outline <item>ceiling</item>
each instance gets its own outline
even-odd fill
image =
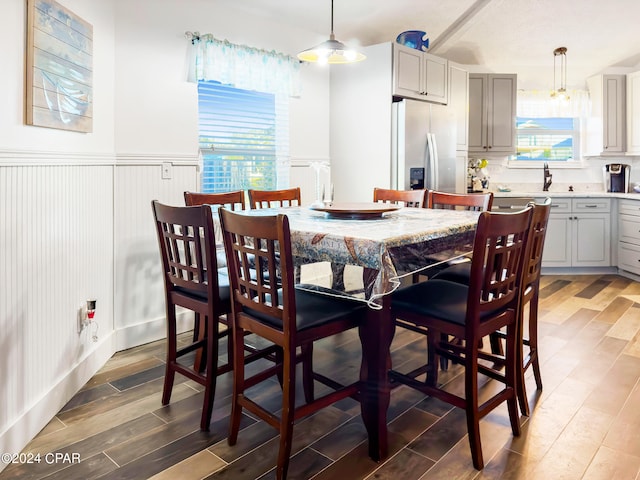
[[[425,30],[430,38],[430,52],[463,64],[508,68],[514,72],[543,68],[553,81],[553,49],[562,46],[567,47],[567,87],[583,88],[586,76],[598,73],[609,67],[635,67],[640,65],[640,1],[635,0],[334,0],[334,31],[337,39],[350,45],[368,45],[395,40],[398,34],[407,30]],[[318,43],[329,37],[331,20],[331,0],[227,0],[234,8],[318,33]]]

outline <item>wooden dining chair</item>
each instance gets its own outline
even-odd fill
[[[525,262],[523,286],[520,292],[519,313],[520,339],[518,369],[518,397],[521,413],[526,416],[530,415],[530,410],[527,396],[524,376],[528,368],[532,366],[537,389],[542,390],[542,382],[540,370],[538,348],[538,313],[539,291],[542,258],[549,216],[551,208],[551,198],[547,197],[542,203],[533,204],[533,212],[530,236]],[[470,272],[469,264],[457,264],[440,272],[432,278],[465,284],[469,284]],[[491,349],[494,356],[492,360],[497,364],[503,360],[503,348],[501,342],[505,337],[504,332],[498,331],[491,335]],[[528,327],[526,333],[524,329],[524,317],[528,305]]]
[[[275,190],[260,190],[250,189],[247,191],[249,199],[250,208],[254,209],[274,207],[297,206],[301,205],[301,191],[299,187],[294,187],[294,188]]]
[[[426,204],[427,208],[463,210],[474,211],[490,211],[493,200],[493,192],[460,194],[430,190],[427,193],[427,199]],[[427,275],[431,277],[435,275],[440,271],[446,268],[459,263],[465,263],[470,261],[469,255],[461,255],[461,251],[449,251],[447,250],[427,259],[427,263],[432,265],[424,272],[416,272],[413,277],[415,284],[419,279],[420,275]],[[444,359],[442,363],[447,363]]]
[[[226,208],[233,210],[246,210],[246,204],[244,191],[240,190],[235,191],[212,193],[198,193],[186,191],[184,193],[185,204],[188,206],[207,205],[218,207],[224,206]],[[219,273],[228,275],[226,265],[226,257],[221,239],[216,244],[216,256]],[[206,323],[200,321],[200,314],[196,312],[194,326],[194,341],[200,338],[204,338]],[[233,344],[231,336],[228,331],[224,330],[227,335],[228,343],[227,353],[228,357],[228,363],[231,364],[233,356]],[[196,350],[195,368],[202,368],[203,364],[203,359],[202,357],[203,349]],[[245,343],[245,350],[251,352],[258,352],[258,350],[252,343]],[[214,221],[217,216],[214,212]],[[223,277],[227,280],[228,276]]]
[[[427,189],[405,190],[400,190],[377,188],[376,186],[373,193],[373,202],[379,202],[401,204],[407,207],[415,207],[420,208],[426,206]]]
[[[169,404],[176,372],[181,374],[205,387],[200,426],[201,430],[209,430],[217,376],[230,371],[232,363],[218,365],[218,341],[229,329],[219,334],[218,322],[227,323],[226,317],[231,311],[229,280],[227,276],[217,273],[215,237],[212,209],[208,206],[175,207],[162,204],[154,199],[152,206],[161,256],[165,295],[167,334],[167,357],[162,399],[162,405]],[[193,311],[205,321],[204,335],[179,348],[176,310],[177,306]],[[187,354],[204,350],[204,368],[200,368],[200,363],[186,363]],[[272,346],[248,355],[250,361],[274,354],[276,348]]]
[[[408,325],[423,332],[427,337],[427,364],[406,374],[391,369],[390,375],[392,379],[465,410],[473,466],[479,470],[484,467],[479,426],[480,419],[506,401],[513,435],[519,436],[520,428],[516,391],[517,386],[518,338],[518,313],[524,264],[533,208],[529,207],[518,213],[503,213],[481,212],[474,241],[468,285],[444,280],[433,279],[398,290],[392,294],[391,304],[392,314],[398,325]],[[481,339],[502,328],[506,328],[504,369],[494,369],[479,361],[484,358],[480,347]],[[438,382],[439,360],[441,356],[460,364],[464,370],[464,394],[458,395],[446,390]],[[503,383],[503,387],[480,404],[479,377],[480,372]],[[447,337],[462,339],[459,344],[446,341]],[[423,381],[416,378],[425,373],[426,377]]]
[[[357,398],[359,381],[344,386],[312,370],[313,342],[360,326],[367,314],[367,304],[346,298],[338,298],[295,288],[289,221],[286,215],[253,216],[220,209],[220,217],[231,282],[232,318],[235,345],[234,352],[234,376],[231,423],[228,441],[231,446],[237,442],[243,407],[280,431],[280,437],[276,473],[278,479],[286,478],[292,444],[293,422],[350,395]],[[283,349],[282,363],[252,374],[250,378],[245,378],[245,359],[241,352],[243,335],[248,331],[262,337]],[[282,374],[282,408],[280,417],[273,413],[273,406],[261,405],[247,390],[278,372]],[[300,347],[302,357],[302,382],[305,400],[304,405],[296,406],[296,352]],[[332,388],[332,392],[315,399],[313,385],[314,379]],[[251,278],[247,256],[253,254],[258,265],[256,278]],[[266,270],[271,278],[281,278],[281,283],[270,282],[263,274]]]

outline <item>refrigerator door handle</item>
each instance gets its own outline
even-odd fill
[[[435,136],[434,134],[428,133],[427,136],[427,149],[428,159],[427,170],[428,168],[430,183],[425,187],[437,190],[439,186],[438,172],[437,157],[437,150]]]

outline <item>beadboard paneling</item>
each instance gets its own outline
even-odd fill
[[[52,402],[47,395],[113,333],[113,165],[41,165],[29,164],[24,166],[4,166],[0,168],[0,290],[0,374],[3,383],[0,389],[0,446],[9,447],[5,434],[10,427],[39,403]],[[91,340],[92,328],[78,334],[78,315],[88,298],[97,298],[96,322],[99,326],[97,343]],[[24,435],[33,436],[43,425],[36,421]],[[75,391],[63,392],[56,402],[65,402]],[[50,405],[49,419],[63,403]],[[78,378],[79,387],[87,380]]]
[[[138,345],[163,337],[165,333],[165,306],[159,254],[151,207],[151,201],[155,199],[171,205],[184,205],[183,191],[188,190],[197,191],[198,187],[197,165],[172,164],[171,179],[162,179],[161,163],[154,164],[117,165],[116,170],[115,220],[116,281],[115,303],[116,307],[116,327],[118,338],[118,350]]]

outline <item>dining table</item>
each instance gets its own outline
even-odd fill
[[[323,262],[361,267],[363,289],[355,293],[330,286],[309,284],[303,277],[297,287],[311,289],[327,294],[352,297],[368,304],[367,317],[359,331],[362,352],[360,401],[362,416],[368,435],[369,456],[377,462],[388,456],[387,411],[390,403],[391,386],[388,373],[391,363],[390,349],[395,329],[391,309],[392,293],[403,285],[403,278],[411,278],[415,272],[426,272],[435,263],[470,252],[478,219],[479,212],[405,207],[366,203],[334,204],[319,206],[305,206],[270,208],[245,212],[252,215],[286,214],[289,220],[292,252],[295,261],[301,265]]]

